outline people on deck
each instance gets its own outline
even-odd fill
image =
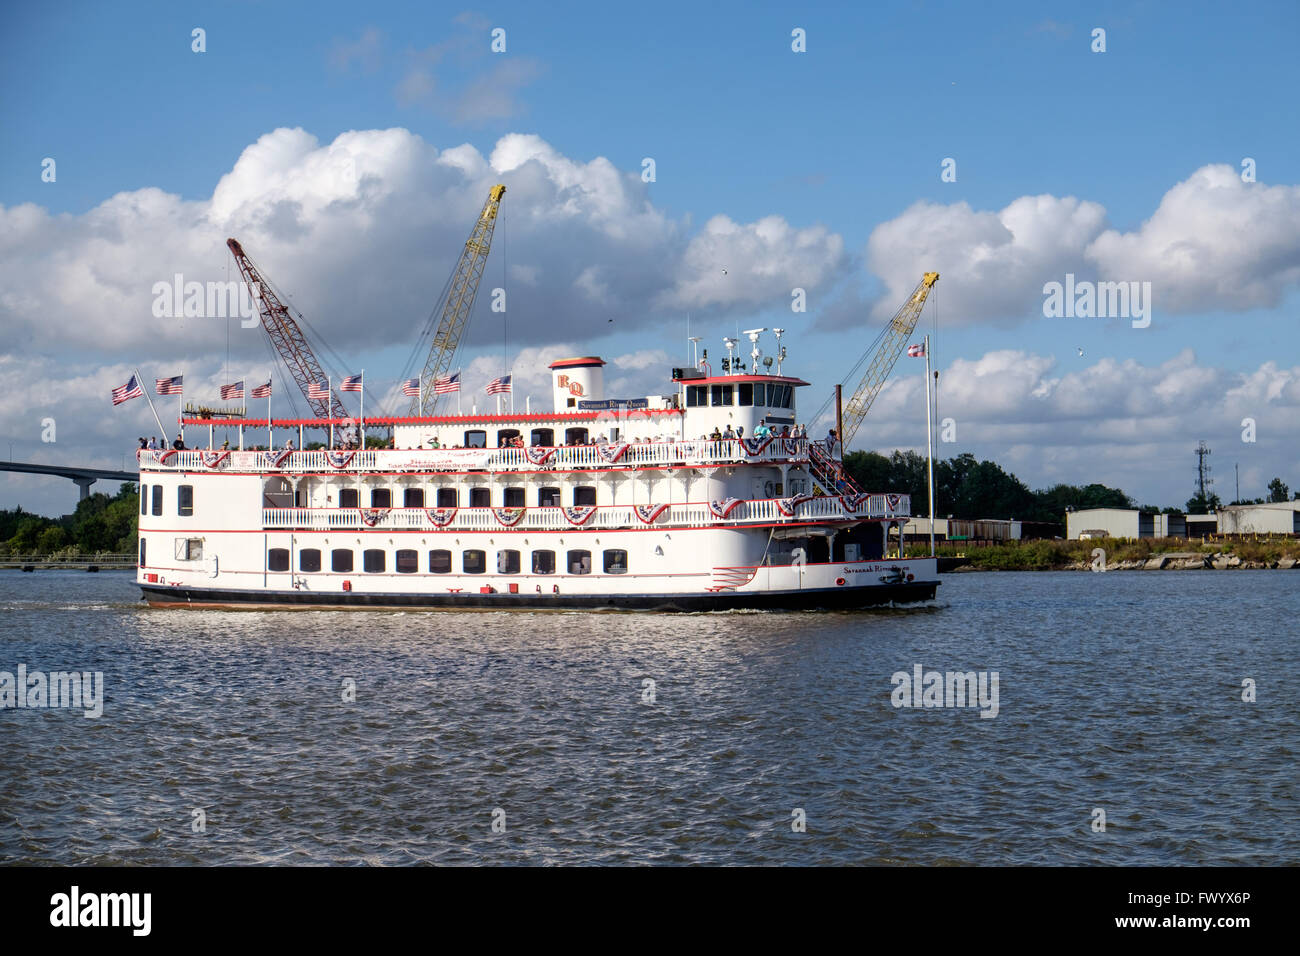
[[[172,446],[174,450],[185,450],[186,446],[184,442],[182,434],[178,433],[176,438]]]

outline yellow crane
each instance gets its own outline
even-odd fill
[[[839,436],[841,449],[846,449],[893,369],[915,328],[926,299],[939,276],[938,272],[926,272],[908,299],[891,320],[873,357],[857,388],[842,409],[843,434]]]
[[[420,382],[420,395],[411,399],[410,414],[428,416],[434,413],[439,396],[435,390],[436,380],[448,375],[464,329],[471,314],[484,268],[489,252],[500,203],[507,187],[499,184],[492,187],[481,213],[471,232],[442,300],[442,307]]]

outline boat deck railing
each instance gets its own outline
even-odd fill
[[[265,530],[300,530],[321,531],[373,529],[451,531],[608,529],[658,527],[717,527],[821,521],[906,520],[910,515],[910,495],[874,494],[870,495],[781,498],[659,505],[562,507],[368,508],[317,508],[275,507],[262,509],[262,523]]]
[[[452,472],[476,470],[501,471],[714,466],[759,463],[807,464],[810,452],[808,438],[775,438],[766,439],[694,440],[545,447],[330,450],[178,450],[139,450],[137,457],[142,471],[172,471],[293,474],[297,473],[437,471]]]

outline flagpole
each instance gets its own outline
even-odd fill
[[[329,421],[329,446],[330,450],[334,450],[334,426],[332,414],[332,375],[327,377],[327,414]]]
[[[456,392],[457,396],[457,414],[459,418],[462,415],[461,400],[461,381],[459,377],[461,373],[461,369],[458,369],[457,376],[457,388]]]
[[[364,410],[364,368],[362,374],[360,401],[360,412],[359,445],[360,450],[365,450],[365,437],[364,433],[365,429]]]
[[[178,395],[178,427],[180,427],[183,441],[184,434],[183,425],[179,425],[183,417],[183,385],[182,390]]]
[[[160,419],[154,407],[148,391],[144,384],[144,380],[140,374],[138,368],[134,369],[136,380],[140,385],[143,393],[149,405],[164,439],[166,439],[167,431],[162,424]]]
[[[930,556],[935,557],[934,526],[934,494],[933,461],[932,425],[931,406],[931,377],[929,335],[924,337],[924,345],[926,368],[927,457],[928,484],[929,500],[929,534]]]
[[[268,438],[268,450],[273,451],[273,439],[271,419],[271,395],[273,388],[268,391],[267,400],[267,416]]]

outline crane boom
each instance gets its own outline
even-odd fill
[[[278,297],[236,239],[230,238],[227,242],[241,273],[258,300],[262,324],[270,340],[317,418],[349,418],[348,413],[332,389],[328,399],[312,398],[308,386],[326,381],[327,377],[303,333],[286,306]]]
[[[927,272],[906,302],[891,320],[883,339],[857,388],[843,409],[843,433],[840,437],[841,448],[846,449],[884,384],[915,328],[928,294],[939,277],[938,272]]]
[[[436,379],[448,375],[464,329],[472,312],[485,264],[489,253],[500,203],[507,187],[499,183],[491,189],[483,209],[466,242],[450,284],[420,381],[420,395],[411,402],[410,415],[433,415],[439,396],[435,390]]]

